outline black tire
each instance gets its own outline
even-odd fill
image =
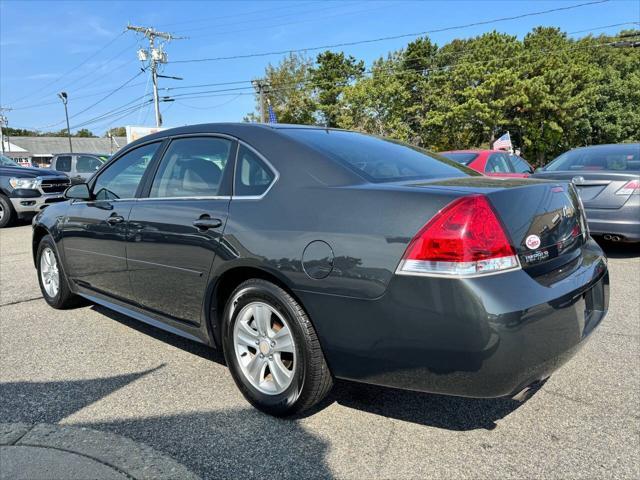
[[[50,235],[45,235],[41,240],[38,246],[36,257],[36,265],[39,283],[42,294],[46,302],[55,309],[66,309],[78,305],[81,301],[80,297],[74,294],[71,290],[56,248],[54,241]],[[41,270],[41,257],[46,248],[50,248],[54,255],[57,263],[59,275],[59,287],[56,295],[50,296],[47,292],[44,285]]]
[[[310,408],[322,400],[331,389],[333,381],[314,328],[305,312],[295,299],[284,290],[273,283],[260,279],[250,279],[238,286],[226,304],[223,319],[223,348],[227,364],[238,387],[248,401],[259,410],[275,416],[289,416],[298,414]],[[296,360],[292,382],[282,394],[265,394],[254,387],[244,375],[238,362],[233,342],[233,330],[239,313],[246,304],[258,301],[266,303],[275,309],[287,321],[295,343]]]
[[[11,226],[14,222],[16,218],[16,213],[10,200],[4,195],[0,194],[0,208],[1,212],[0,221],[0,228]]]

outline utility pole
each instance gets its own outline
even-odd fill
[[[1,151],[4,156],[5,151],[4,142],[4,134],[2,128],[8,126],[8,120],[6,116],[5,116],[3,112],[7,111],[5,112],[11,111],[11,108],[4,108],[0,107],[0,139]],[[9,150],[10,148],[10,143],[11,142],[7,141],[8,145]]]
[[[69,143],[70,153],[73,153],[71,135],[69,122],[68,111],[67,107],[68,97],[67,93],[63,91],[63,92],[58,93],[58,96],[62,101],[64,105],[66,121],[67,129],[67,134]]]
[[[259,97],[259,101],[260,119],[261,123],[266,123],[266,115],[264,101],[264,96],[268,83],[261,79],[256,80],[252,80],[252,84],[258,93]]]
[[[157,128],[162,126],[162,118],[159,105],[160,101],[158,93],[158,65],[167,63],[167,55],[164,49],[164,45],[156,46],[156,38],[162,39],[166,42],[177,39],[182,39],[186,37],[177,37],[169,33],[157,31],[151,27],[133,26],[128,24],[127,29],[141,34],[149,40],[149,51],[142,49],[138,50],[138,56],[139,60],[144,62],[149,61],[149,66],[152,78],[156,124]]]

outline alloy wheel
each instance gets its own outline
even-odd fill
[[[43,286],[46,293],[50,298],[55,298],[59,290],[60,276],[56,258],[54,253],[50,247],[46,247],[42,251],[40,259],[40,273]]]
[[[262,302],[252,302],[243,307],[237,317],[233,332],[233,341],[236,357],[241,370],[245,378],[251,385],[264,394],[275,395],[283,393],[290,385],[293,379],[296,365],[295,343],[291,329],[282,315],[269,304]]]

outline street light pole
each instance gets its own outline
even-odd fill
[[[61,99],[64,105],[67,129],[67,133],[69,144],[70,149],[70,153],[73,153],[71,135],[69,123],[68,110],[67,108],[68,96],[66,92],[61,92],[59,93],[58,94],[59,98]]]

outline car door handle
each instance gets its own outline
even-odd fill
[[[124,222],[124,217],[117,215],[112,215],[106,219],[106,222],[110,225],[115,225]]]
[[[217,228],[221,226],[222,222],[220,219],[207,217],[202,217],[192,223],[194,226],[201,230],[205,230],[213,228]]]

